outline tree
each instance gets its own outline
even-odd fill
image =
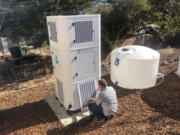
[[[179,42],[180,44],[180,39],[176,37],[180,36],[180,5],[178,2],[171,0],[165,0],[167,1],[161,0],[158,1],[154,0],[149,0],[149,2],[151,5],[151,17],[152,21],[161,27],[161,28],[159,31],[159,37],[160,35],[164,42],[164,48],[166,45],[170,45],[178,47]]]
[[[100,13],[102,16],[102,41],[108,51],[111,51],[114,47],[119,41],[121,39],[128,36],[133,34],[138,31],[140,22],[150,22],[156,24],[160,26],[160,30],[155,31],[152,33],[155,41],[157,41],[165,47],[169,44],[173,45],[174,44],[180,44],[178,36],[180,35],[180,9],[179,11],[180,4],[172,0],[165,0],[167,1],[161,0],[123,0],[125,1],[120,1],[119,4],[114,5],[112,8],[100,8],[93,10],[92,9],[87,11],[89,13]]]
[[[15,3],[13,8],[18,7],[24,7],[20,9],[22,10],[16,10],[12,12],[7,15],[6,20],[3,25],[1,33],[13,40],[13,41],[18,42],[22,39],[22,37],[25,39],[27,44],[33,45],[36,47],[41,46],[42,43],[48,39],[47,25],[46,22],[46,16],[50,15],[71,14],[78,14],[79,11],[88,6],[89,6],[87,2],[88,1],[80,0],[30,0],[20,0]]]
[[[129,34],[133,34],[135,32],[140,21],[149,19],[148,18],[148,14],[150,7],[147,0],[125,0],[127,1],[122,1],[118,4],[115,5],[111,8],[98,8],[94,10],[89,10],[85,12],[90,13],[97,13],[101,14],[102,18],[102,41],[105,46],[107,50],[107,51],[111,51],[118,42],[121,39],[129,35]]]

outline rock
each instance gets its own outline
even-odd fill
[[[37,80],[34,82],[39,84],[40,83],[44,83],[44,80]]]
[[[173,60],[176,62],[179,61],[179,57],[177,57]]]
[[[169,64],[167,61],[163,61],[160,66],[165,66]]]
[[[30,88],[28,86],[22,86],[18,89],[23,89]]]
[[[105,64],[102,64],[102,67],[105,67]]]
[[[19,88],[18,87],[14,87],[14,88],[11,89],[13,90],[19,90]]]
[[[175,53],[175,49],[173,48],[165,48],[167,49],[163,49],[159,51],[161,54],[169,55],[173,55]]]
[[[171,58],[170,63],[174,63],[175,62],[173,58],[172,60]]]
[[[51,80],[47,80],[43,83],[47,84],[51,83]]]
[[[45,84],[44,80],[43,82],[38,83],[38,85],[45,85]]]

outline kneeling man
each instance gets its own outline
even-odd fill
[[[88,105],[89,109],[95,117],[97,121],[102,121],[107,120],[113,117],[117,112],[118,107],[118,103],[117,99],[116,92],[114,89],[114,88],[107,86],[107,84],[106,80],[103,79],[98,81],[98,86],[95,98],[89,98],[88,101],[89,101]]]

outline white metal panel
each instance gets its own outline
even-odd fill
[[[95,75],[101,77],[101,56],[100,58],[101,53],[100,55],[101,51],[99,50],[100,48],[101,47],[97,47],[93,48],[95,49]],[[99,79],[100,79],[100,78],[99,77]]]
[[[73,110],[79,110],[77,109],[81,108],[80,99],[78,89],[78,84],[74,85],[73,86],[73,102],[74,100],[73,105]]]
[[[79,79],[83,78],[81,79],[94,75],[95,73],[95,51],[90,49],[86,50],[82,50],[78,51],[77,58],[78,56],[77,65],[77,69],[78,77]]]
[[[58,98],[61,102],[64,102],[64,95],[63,88],[63,84],[57,77],[56,79],[56,83],[55,81],[56,85],[56,90],[57,88],[56,94]]]
[[[93,77],[94,76],[98,76],[99,66],[99,61],[96,56],[98,56],[98,48],[89,48],[85,49],[82,49],[77,51],[73,51],[72,54],[72,77],[73,81],[78,81],[83,80],[87,78]]]

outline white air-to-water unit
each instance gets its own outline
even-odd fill
[[[100,19],[100,15],[77,15],[73,16],[48,16],[47,21],[49,37],[50,44],[54,71],[56,86],[56,95],[65,108],[68,110],[74,111],[82,108],[87,102],[87,98],[89,98],[95,91],[96,84],[98,79],[100,79],[101,68],[100,63],[101,65],[100,59],[101,60],[100,56],[101,44]]]
[[[143,46],[132,45],[128,46],[122,47],[116,49],[112,51],[111,56],[111,81],[121,87],[129,89],[143,89],[151,87],[155,85],[156,83],[158,73],[160,54],[156,51],[151,49]]]

